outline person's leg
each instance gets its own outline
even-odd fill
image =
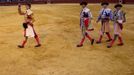
[[[101,43],[102,39],[104,33],[102,31],[99,37],[99,38],[96,43],[98,44]]]
[[[25,37],[25,38],[20,46],[19,44],[18,47],[20,48],[24,48],[25,44],[27,43],[28,37]]]
[[[80,42],[77,46],[78,47],[82,47],[85,40],[85,39],[84,35]]]
[[[116,34],[115,33],[114,38],[107,47],[107,48],[111,48],[113,45],[118,36],[118,34]]]
[[[78,47],[82,47],[85,40],[85,34],[86,30],[83,26],[81,29],[82,29],[82,38],[80,42],[77,46]]]
[[[41,45],[39,37],[36,33],[34,27],[32,26],[35,26],[31,23],[29,23],[31,26],[33,30],[35,41],[36,39],[37,45],[34,46],[36,47],[40,47]]]
[[[105,32],[108,38],[109,39],[105,42],[110,42],[112,39],[110,33],[110,26],[109,21],[106,21],[105,24]]]
[[[95,40],[91,38],[90,35],[88,35],[87,31],[85,34],[87,38],[91,41],[91,45],[93,45],[94,41]]]
[[[99,38],[96,43],[99,44],[101,43],[103,35],[104,35],[105,29],[104,22],[102,22],[100,33]]]
[[[110,43],[107,47],[107,48],[111,48],[115,41],[119,36],[118,26],[119,25],[115,23],[114,26],[114,37]]]
[[[112,40],[111,36],[109,32],[106,32],[106,34],[108,38],[107,42],[110,42]]]
[[[34,37],[37,43],[38,44],[34,47],[40,47],[41,46],[39,38],[37,34],[36,33],[35,37]]]
[[[119,37],[118,38],[119,42],[118,46],[120,46],[124,45],[121,33],[122,31],[122,29],[119,29]]]
[[[123,41],[121,36],[118,37],[119,42],[118,46],[120,46],[124,45]]]

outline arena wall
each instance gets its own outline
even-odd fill
[[[14,5],[20,3],[24,3],[29,2],[37,4],[38,3],[43,3],[41,4],[48,3],[81,3],[79,2],[84,1],[82,0],[0,0],[0,5]],[[121,1],[123,3],[125,3],[134,4],[134,0],[85,0],[86,1],[90,3],[99,3],[103,1],[107,1],[111,3],[117,3]]]

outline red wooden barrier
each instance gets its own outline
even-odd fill
[[[43,3],[42,4],[50,2],[48,3],[80,3],[82,1],[86,1],[90,3],[99,3],[105,1],[107,1],[111,3],[117,3],[120,1],[118,0],[24,0],[27,2],[35,3],[36,4],[41,3],[39,4]],[[18,0],[17,2],[0,2],[0,5],[14,5],[18,4]],[[123,3],[131,3],[132,4],[133,3],[134,5],[134,0],[123,0]],[[22,2],[20,3],[24,3],[26,2]]]

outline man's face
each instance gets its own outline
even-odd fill
[[[101,7],[106,8],[108,7],[108,5],[104,5]]]
[[[83,4],[82,6],[81,4],[82,8],[85,8],[87,6]]]
[[[27,5],[26,4],[26,9],[30,9],[31,8]]]
[[[115,8],[118,10],[119,10],[122,8],[120,7]]]

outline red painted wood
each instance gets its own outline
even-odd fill
[[[107,1],[111,3],[118,3],[120,1],[118,0],[30,0],[32,3],[45,3],[49,2],[54,3],[80,3],[82,1],[87,1],[89,3],[100,3],[104,1]],[[12,5],[17,4],[17,2],[0,2],[0,5]],[[127,3],[134,4],[134,0],[123,0],[123,3]],[[28,1],[29,0],[24,0],[24,1]],[[22,3],[23,3],[23,2],[22,1]],[[26,2],[24,2],[24,3],[25,3]]]

